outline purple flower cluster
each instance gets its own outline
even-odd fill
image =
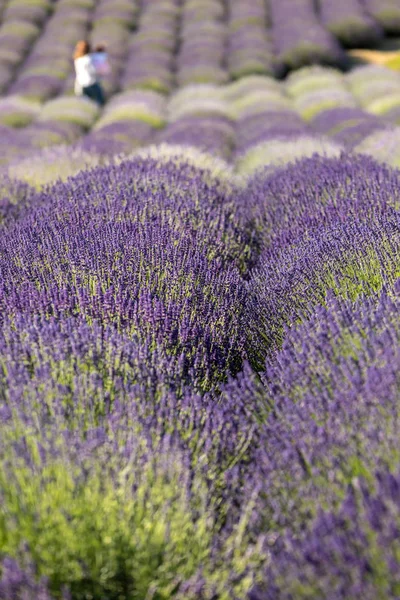
[[[334,290],[337,295],[354,299],[362,292],[370,293],[395,280],[399,254],[399,222],[395,211],[399,190],[398,173],[376,163],[366,156],[344,156],[337,159],[306,159],[273,174],[257,174],[243,193],[243,213],[253,215],[253,226],[260,230],[257,268],[253,271],[248,286],[248,336],[251,341],[255,364],[263,364],[265,352],[281,343],[285,327],[307,317],[312,307],[323,303],[328,290]],[[320,188],[314,182],[325,182]],[[379,203],[373,200],[378,196]]]
[[[268,360],[264,378],[267,392],[247,380],[247,387],[242,382],[242,394],[271,409],[265,427],[265,441],[258,458],[265,474],[264,518],[270,514],[270,560],[265,573],[265,584],[255,587],[250,595],[252,599],[293,598],[356,598],[397,597],[399,557],[397,553],[400,513],[398,470],[399,383],[398,372],[399,349],[398,296],[397,292],[351,303],[329,298],[326,307],[317,309],[307,323],[288,332],[282,349]]]
[[[114,156],[120,154],[128,154],[137,148],[150,144],[155,134],[154,129],[150,124],[139,120],[127,119],[120,119],[106,124],[99,129],[93,130],[83,137],[79,139],[77,146],[81,149],[100,156]]]
[[[36,195],[26,192],[17,212],[10,203],[4,207],[5,217],[1,238],[2,306],[6,307],[0,329],[0,421],[2,453],[7,448],[8,459],[0,468],[1,507],[19,523],[20,515],[13,502],[15,486],[26,477],[21,505],[36,525],[21,535],[4,535],[13,542],[1,550],[0,595],[5,599],[40,594],[45,598],[91,596],[130,597],[158,587],[182,598],[197,598],[212,591],[214,596],[244,597],[254,580],[254,566],[262,563],[264,538],[247,533],[254,515],[256,482],[245,483],[249,454],[257,437],[254,416],[240,400],[220,402],[217,391],[222,382],[240,369],[244,353],[244,286],[240,271],[245,270],[251,237],[244,224],[234,218],[236,205],[232,188],[208,172],[188,164],[140,158],[87,172]],[[25,492],[37,484],[52,506],[51,511],[33,506]],[[32,549],[45,530],[53,532],[40,558]],[[22,192],[10,181],[8,193],[16,203]],[[63,513],[60,522],[49,525],[54,515]],[[115,559],[122,567],[113,568]],[[116,530],[110,529],[114,517]],[[54,497],[53,474],[57,492]]]
[[[62,184],[37,199],[25,218],[3,235],[2,244],[5,253],[1,268],[4,275],[0,302],[10,315],[15,312],[60,316],[79,315],[87,319],[113,324],[118,329],[162,347],[185,362],[188,373],[198,372],[198,380],[206,387],[217,377],[228,370],[236,371],[240,366],[243,349],[243,331],[241,327],[242,285],[238,270],[243,264],[246,248],[246,237],[229,219],[232,210],[231,201],[212,190],[188,165],[186,176],[182,169],[168,164],[158,166],[156,161],[139,159],[122,165],[93,171],[92,184],[88,184],[88,174],[76,177],[73,183]],[[202,203],[194,213],[194,206],[185,197],[188,189],[195,190]],[[30,247],[37,247],[29,268],[25,260],[21,271],[17,254],[30,255]],[[82,185],[92,187],[92,193],[82,198],[78,191]],[[204,354],[198,345],[194,354],[195,340],[204,339]],[[15,242],[22,234],[26,241],[24,250]],[[193,222],[180,229],[190,213]],[[157,196],[150,192],[156,183],[158,189]],[[72,190],[76,200],[73,204],[70,197]],[[108,205],[118,192],[118,200]],[[43,245],[35,243],[37,239],[43,239]],[[51,212],[53,219],[44,216]]]
[[[272,176],[261,173],[250,180],[238,201],[242,204],[242,211],[252,216],[262,236],[263,247],[280,249],[307,234],[310,230],[317,231],[334,223],[343,223],[349,219],[360,222],[370,222],[382,217],[391,212],[391,207],[396,208],[399,197],[400,181],[398,172],[377,163],[369,157],[345,154],[337,159],[312,158],[305,160],[279,171]],[[373,199],[379,197],[379,202]],[[316,182],[323,182],[317,186]]]
[[[201,150],[212,153],[215,156],[226,158],[230,156],[233,144],[234,134],[234,129],[231,118],[211,115],[199,116],[194,115],[181,118],[167,125],[157,138],[157,141],[175,145],[176,144],[183,146],[193,146]]]
[[[306,121],[312,120],[315,116],[324,111],[336,108],[356,108],[357,103],[351,92],[346,85],[346,81],[342,73],[336,69],[317,66],[305,67],[291,74],[286,81],[286,88],[288,93],[291,97],[294,107]]]
[[[31,155],[39,148],[62,144],[70,144],[76,141],[80,138],[82,131],[80,127],[72,123],[50,121],[44,122],[37,121],[20,130],[5,126],[1,126],[2,143],[0,149],[0,164],[7,164],[11,161]]]
[[[400,94],[400,80],[397,72],[385,68],[369,65],[354,69],[347,74],[346,79],[352,94],[364,109],[373,114],[383,117],[388,123],[397,124],[399,120]]]
[[[5,600],[41,594],[44,599],[89,597],[129,598],[160,590],[169,598],[194,600],[297,597],[328,598],[346,598],[344,590],[372,597],[383,587],[388,598],[395,598],[397,530],[390,529],[388,514],[398,518],[399,507],[389,473],[398,471],[399,300],[396,282],[400,263],[399,173],[364,156],[345,154],[335,159],[313,157],[272,173],[267,170],[243,182],[216,175],[211,164],[166,150],[97,167],[37,193],[17,181],[3,179],[0,209],[0,455],[0,510],[12,517],[0,520],[5,545],[0,556],[0,594]],[[290,120],[284,111],[272,114],[271,122]],[[256,111],[247,131],[256,135]],[[114,109],[125,108],[124,98],[115,99]],[[345,524],[349,509],[354,515],[350,529]],[[176,96],[173,107],[177,115],[182,108]],[[315,560],[334,553],[335,561]],[[231,87],[230,101],[241,99]]]
[[[387,470],[381,470],[376,473],[372,490],[363,482],[353,481],[339,510],[334,512],[321,511],[310,529],[299,538],[288,537],[277,541],[277,557],[266,578],[268,582],[265,590],[254,590],[250,595],[250,600],[265,600],[279,598],[286,600],[294,598],[305,599],[329,598],[333,600],[355,600],[361,596],[365,598],[397,598],[399,585],[397,544],[400,533],[400,476]]]
[[[157,130],[163,127],[166,119],[166,100],[164,95],[150,90],[143,90],[139,89],[115,94],[107,104],[100,118],[93,129],[80,142],[78,147],[93,152],[97,155],[105,155],[112,156],[123,153],[127,153],[141,146],[149,145],[153,139]]]

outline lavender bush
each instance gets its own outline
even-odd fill
[[[330,32],[334,34],[339,40],[347,46],[356,47],[372,45],[382,38],[383,32],[375,20],[370,17],[365,10],[365,8],[359,0],[352,0],[344,2],[341,0],[337,1],[333,4],[326,0],[318,0],[319,8],[322,22]]]
[[[276,408],[268,417],[266,431],[265,473],[269,484],[265,500],[274,523],[271,539],[271,558],[264,585],[250,593],[251,598],[306,598],[355,598],[361,594],[369,598],[382,596],[395,598],[398,582],[397,528],[398,518],[398,384],[397,368],[398,352],[398,290],[368,299],[362,298],[355,304],[330,298],[326,308],[317,309],[308,323],[288,332],[282,350],[267,362],[265,404]],[[260,389],[253,384],[245,393],[260,404]],[[284,493],[276,475],[283,471],[288,473]],[[292,515],[300,513],[302,517],[296,522]]]
[[[60,0],[55,4],[53,12],[44,25],[40,36],[30,50],[22,64],[13,83],[9,89],[9,93],[14,93],[43,102],[60,93],[66,84],[66,79],[73,69],[73,65],[71,59],[75,43],[86,36],[93,2],[73,5],[67,0]],[[52,53],[48,52],[48,48],[52,48]]]
[[[296,0],[294,5],[290,0],[270,0],[270,8],[275,48],[278,59],[289,68],[294,69],[307,64],[320,63],[335,64],[343,60],[342,50],[334,37],[322,25],[315,14],[312,0]]]
[[[279,74],[281,69],[274,56],[270,29],[266,29],[269,25],[269,16],[266,3],[258,0],[250,5],[246,5],[236,0],[230,0],[228,4],[229,14],[228,18],[229,27],[227,45],[227,57],[230,76],[234,79],[257,73],[270,75]]]
[[[331,3],[325,1],[147,0],[0,0],[0,91],[0,180],[0,598],[6,600],[306,600],[396,599],[399,595],[399,373],[400,177],[398,167],[399,75],[393,70],[366,66],[348,72],[309,63],[340,64],[344,56],[336,38],[348,45],[377,40],[385,28],[396,29],[396,3],[365,0]],[[73,47],[80,38],[107,45],[112,69],[103,81],[108,101],[103,110],[74,94]],[[301,65],[308,65],[279,81],[271,76]]]
[[[400,30],[400,8],[398,2],[395,0],[363,0],[366,9],[377,22],[387,31],[391,33],[398,33]]]
[[[121,86],[123,90],[128,90],[138,88],[148,89],[163,93],[168,93],[174,85],[174,52],[176,44],[176,36],[179,13],[178,3],[174,0],[169,0],[168,2],[158,3],[144,3],[139,19],[137,32],[129,45],[127,58],[121,80]]]
[[[311,124],[313,129],[321,134],[330,136],[335,140],[345,145],[347,149],[352,149],[373,133],[377,131],[388,131],[389,128],[387,123],[381,119],[362,110],[355,108],[337,108],[320,112],[313,120]]]

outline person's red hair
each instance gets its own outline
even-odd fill
[[[75,60],[84,56],[90,53],[90,45],[87,41],[81,40],[82,41],[78,41],[75,47],[73,58]]]

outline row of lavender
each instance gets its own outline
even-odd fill
[[[72,174],[83,167],[106,162],[121,154],[127,154],[152,144],[165,144],[200,150],[229,162],[239,175],[248,175],[267,165],[272,168],[315,153],[336,157],[344,149],[365,153],[397,167],[400,159],[397,147],[399,136],[400,78],[395,72],[379,67],[362,67],[345,74],[331,68],[313,67],[302,69],[292,74],[283,83],[263,76],[249,76],[224,86],[197,84],[183,87],[167,99],[162,93],[151,90],[128,90],[113,96],[102,113],[91,103],[72,98],[60,98],[44,104],[38,120],[24,129],[17,130],[3,129],[7,143],[4,159],[13,173],[36,185]],[[32,148],[60,144],[63,135],[72,148],[40,154],[32,160]],[[25,152],[29,159],[20,161]]]
[[[325,30],[315,14],[312,0],[297,0],[296,5],[296,18],[287,18],[292,8],[289,0],[281,2],[258,0],[247,6],[234,0],[187,0],[181,4],[173,0],[161,3],[143,2],[140,17],[136,0],[122,0],[112,3],[108,0],[61,0],[55,3],[43,0],[25,6],[24,0],[9,0],[4,13],[0,33],[0,60],[1,90],[23,102],[26,112],[35,114],[38,104],[63,92],[72,93],[71,53],[74,43],[89,32],[91,41],[105,41],[110,49],[112,73],[105,84],[109,94],[119,89],[143,88],[168,93],[173,87],[198,83],[216,84],[251,74],[281,74],[284,66],[297,67],[309,62],[339,62],[344,58],[332,35]],[[354,0],[351,10],[347,7],[347,14],[338,4],[320,2],[321,19],[344,37],[359,42],[360,37],[378,38],[380,30],[373,18],[394,32],[400,19],[400,7],[392,0],[378,9],[372,1],[363,6]],[[129,33],[137,23],[137,33]]]
[[[89,597],[113,600],[144,598],[224,600],[396,598],[398,594],[400,505],[398,434],[399,410],[399,304],[397,280],[400,270],[399,173],[362,156],[314,157],[272,173],[267,169],[242,182],[203,155],[160,146],[150,156],[122,159],[119,165],[99,167],[38,193],[23,183],[2,178],[0,249],[0,559],[0,598],[84,599]]]
[[[168,94],[176,87],[202,84],[215,85],[254,74],[276,74],[282,72],[283,59],[274,57],[271,35],[267,32],[272,23],[277,30],[276,38],[284,47],[286,38],[295,43],[294,52],[297,57],[301,56],[294,31],[285,31],[286,26],[303,30],[302,20],[311,10],[311,4],[299,1],[296,20],[286,18],[285,6],[258,0],[247,6],[232,0],[225,4],[218,0],[189,0],[180,4],[173,0],[161,3],[143,2],[139,13],[137,0],[121,0],[117,3],[106,0],[64,0],[43,5],[38,1],[25,13],[22,0],[9,1],[3,15],[3,25],[7,30],[4,52],[5,79],[3,89],[7,94],[0,102],[0,122],[4,125],[21,126],[34,123],[20,135],[4,129],[3,135],[7,142],[7,156],[29,154],[36,147],[77,141],[98,120],[95,130],[83,141],[83,149],[103,155],[129,151],[157,140],[181,143],[194,137],[189,130],[193,125],[201,132],[196,142],[199,147],[209,149],[219,145],[218,154],[228,157],[234,148],[240,153],[241,141],[232,142],[232,113],[228,110],[223,123],[206,113],[192,123],[189,119],[169,121],[166,131],[159,137],[156,131],[167,122],[164,99],[159,95]],[[87,35],[94,42],[105,41],[109,47],[112,65],[111,74],[104,83],[110,97],[121,88],[124,93],[111,102],[102,118],[94,106],[70,96],[73,88],[71,53],[77,39]],[[25,56],[29,41],[33,41],[39,30],[10,56],[10,49],[24,41],[25,37],[17,33],[33,23],[42,26],[43,32]],[[370,3],[359,11],[366,10],[383,22],[389,13],[393,24],[396,15],[396,3],[379,11]],[[331,11],[321,3],[320,9],[327,20]],[[368,103],[368,88],[364,98],[356,98],[355,103]],[[17,28],[15,41],[9,40],[14,24]],[[389,100],[396,106],[395,84]],[[339,98],[337,105],[353,103]],[[270,116],[265,115],[269,127]],[[304,105],[311,100],[306,96]]]

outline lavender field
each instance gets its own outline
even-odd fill
[[[400,44],[400,0],[33,0],[0,0],[0,600],[398,600],[400,596],[400,88],[400,72],[372,65],[347,63],[347,48]],[[107,45],[112,69],[103,82],[107,99],[104,109],[74,93],[73,47],[80,38]]]

